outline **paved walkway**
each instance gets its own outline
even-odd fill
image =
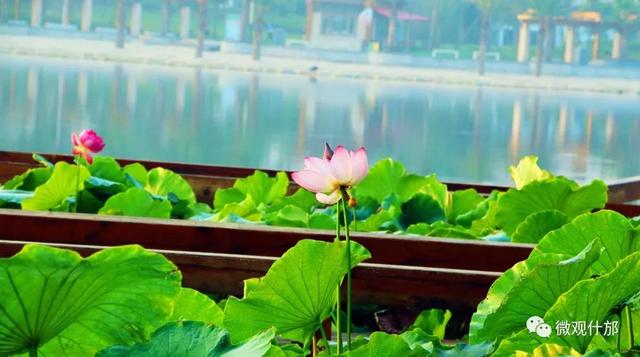
[[[260,61],[254,61],[247,55],[216,52],[205,52],[204,58],[195,58],[195,48],[182,46],[156,45],[145,45],[140,42],[127,43],[125,49],[117,49],[111,41],[15,36],[3,35],[0,38],[0,53],[14,55],[35,56],[163,65],[207,68],[239,71],[309,75],[309,67],[318,66],[315,76],[319,78],[344,78],[431,83],[455,85],[477,85],[491,87],[607,93],[636,96],[640,96],[640,80],[546,76],[537,78],[529,75],[509,74],[491,74],[481,77],[472,72],[443,69],[442,70],[407,67],[341,63],[270,57],[265,57]]]

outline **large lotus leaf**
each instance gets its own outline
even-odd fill
[[[482,342],[484,343],[472,344],[458,343],[452,347],[443,346],[437,347],[432,355],[434,357],[472,357],[489,356],[492,351],[493,351],[494,347],[492,342]]]
[[[53,169],[49,167],[41,167],[39,168],[30,169],[23,173],[14,177],[10,180],[4,183],[2,187],[7,190],[16,190],[33,191],[39,186],[45,183],[52,175]]]
[[[187,288],[181,288],[179,293],[175,301],[174,311],[168,321],[199,321],[218,326],[222,324],[224,315],[223,310],[212,300],[207,296],[195,290]]]
[[[547,233],[560,228],[569,222],[568,218],[563,212],[556,210],[546,210],[530,214],[523,222],[518,225],[516,230],[510,239],[514,242],[523,243],[538,243]]]
[[[149,252],[138,246],[129,246],[106,249],[84,259],[75,252],[43,246],[27,245],[21,252],[11,258],[0,259],[0,355],[23,353],[36,344],[43,356],[79,356],[92,355],[98,350],[114,344],[124,344],[142,340],[165,323],[170,314],[180,286],[181,275],[173,264],[161,255]]]
[[[484,197],[477,193],[476,189],[467,189],[451,192],[449,195],[450,199],[446,211],[447,218],[450,223],[456,223],[458,217],[476,209],[485,199]]]
[[[346,244],[344,241],[331,243],[309,240],[302,240],[275,262],[264,277],[250,290],[245,298],[241,300],[232,297],[226,302],[224,325],[229,331],[234,342],[240,341],[275,326],[279,335],[296,341],[305,342],[318,328],[325,319],[329,317],[336,300],[336,288],[347,272]],[[351,266],[354,266],[366,259],[370,258],[370,253],[359,244],[352,242],[351,249],[352,257]]]
[[[531,256],[547,253],[565,254],[571,256],[578,254],[593,240],[597,240],[600,245],[605,248],[605,252],[593,265],[593,269],[600,274],[613,269],[619,260],[636,250],[635,246],[638,239],[634,237],[633,230],[627,218],[616,212],[604,210],[593,214],[586,214],[578,217],[570,223],[555,231],[551,232],[544,237],[534,249]]]
[[[402,204],[401,208],[402,212],[399,218],[400,225],[405,228],[406,228],[414,224],[423,223],[431,224],[438,221],[443,221],[446,219],[444,210],[436,200],[430,195],[422,193],[419,193],[415,195],[408,201]]]
[[[532,353],[520,351],[515,352],[514,357],[559,357],[563,356],[570,357],[581,357],[583,355],[572,349],[567,347],[554,344],[544,344],[535,348]]]
[[[554,209],[563,212],[571,220],[581,214],[597,209],[603,208],[607,201],[607,187],[603,181],[597,180],[588,185],[576,188],[573,183],[563,178],[554,178],[543,181],[534,181],[525,186],[521,190],[510,189],[499,198],[496,219],[499,226],[511,237],[518,225],[526,219],[530,214],[541,211]]]
[[[189,183],[184,178],[170,170],[162,168],[155,168],[148,172],[147,183],[145,187],[147,191],[159,196],[167,197],[171,194],[175,195],[178,199],[192,203],[196,202],[195,194]]]
[[[462,227],[454,226],[446,222],[439,221],[432,224],[420,223],[409,226],[406,230],[406,233],[415,234],[432,237],[449,238],[474,239],[479,239],[472,230]]]
[[[232,187],[231,188],[221,189],[216,190],[214,197],[214,210],[218,211],[222,210],[226,205],[235,203],[239,203],[243,201],[246,197],[245,193],[236,188]]]
[[[90,177],[89,171],[83,166],[72,165],[65,162],[59,162],[55,165],[51,177],[43,184],[36,189],[33,197],[26,199],[21,203],[24,210],[49,210],[61,205],[68,198],[76,195],[76,186],[79,192],[84,189],[84,181]]]
[[[537,163],[539,158],[535,156],[526,156],[520,160],[517,166],[510,166],[509,171],[515,183],[517,189],[520,189],[530,183],[536,181],[541,181],[552,177],[552,175],[547,171],[540,168]]]
[[[270,204],[286,195],[289,183],[289,179],[284,172],[278,172],[274,178],[270,178],[266,173],[260,171],[256,171],[253,175],[240,179],[236,180],[233,187],[237,189],[253,200],[257,205],[264,204]]]
[[[108,199],[103,207],[99,210],[99,214],[112,215],[120,215],[142,217],[165,218],[169,218],[173,207],[169,201],[156,199],[148,192],[142,189],[136,188],[131,188],[126,191],[115,195]]]
[[[89,170],[92,176],[106,180],[116,182],[122,184],[125,182],[125,176],[118,162],[114,158],[106,156],[98,156],[94,158],[93,163],[89,166]]]
[[[398,193],[399,182],[408,175],[405,167],[400,163],[395,161],[390,158],[386,158],[379,161],[371,167],[367,176],[361,183],[356,186],[355,190],[355,194],[358,199],[362,197],[370,197],[375,199],[381,203],[385,198],[391,194]]]
[[[433,309],[429,309],[421,312],[412,325],[412,328],[418,328],[420,329],[429,335],[437,337],[440,340],[444,340],[446,327],[452,315],[450,310]]]
[[[134,187],[143,188],[147,185],[148,179],[148,172],[142,164],[138,163],[133,163],[125,166],[122,170],[124,176],[129,187]]]
[[[337,226],[335,220],[331,217],[322,213],[315,213],[311,214],[299,207],[292,205],[288,205],[279,210],[266,214],[265,219],[265,223],[269,225],[289,227],[324,229],[333,229]]]
[[[366,232],[373,232],[380,231],[384,230],[383,226],[387,223],[394,221],[396,218],[393,213],[388,210],[382,210],[374,214],[361,221],[353,221],[350,223],[350,227],[353,231]]]
[[[318,207],[319,203],[316,199],[314,194],[304,189],[298,189],[294,194],[278,199],[271,204],[267,210],[267,212],[272,212],[278,210],[282,208],[290,205],[295,206],[302,209],[306,212],[311,212],[314,208]],[[362,202],[358,202],[358,206],[360,206]]]
[[[640,291],[640,252],[636,252],[621,260],[611,272],[601,276],[583,280],[576,284],[573,288],[562,295],[548,311],[544,316],[545,322],[553,325],[558,321],[597,321],[604,322],[615,308]],[[552,335],[550,342],[572,347],[581,353],[585,352],[593,336],[589,334],[582,336],[578,334],[571,334],[567,336]]]
[[[223,209],[214,215],[212,219],[217,222],[233,222],[238,218],[242,218],[247,221],[260,221],[262,218],[262,214],[258,212],[257,207],[255,203],[251,197],[246,197],[244,200],[238,203],[230,203],[225,205]]]
[[[409,357],[426,357],[430,353],[418,344],[414,344],[413,349],[411,347],[401,336],[388,334],[381,332],[374,332],[371,336],[369,342],[363,346],[344,354],[345,357],[392,357],[396,356]]]
[[[148,342],[141,343],[131,346],[113,346],[99,352],[95,357],[222,357],[261,357],[271,348],[271,341],[274,337],[274,331],[266,331],[237,346],[231,345],[226,330],[196,321],[186,321],[169,323],[156,331]]]
[[[516,273],[520,278],[509,289],[506,293],[502,291],[498,292],[501,296],[499,305],[481,305],[472,319],[472,328],[470,332],[470,342],[475,343],[483,341],[490,341],[508,336],[521,330],[529,317],[534,316],[543,316],[558,298],[562,294],[572,288],[576,283],[589,275],[589,268],[600,254],[600,249],[594,248],[594,244],[590,244],[586,249],[573,258],[566,260],[564,255],[547,254],[532,258],[512,268],[520,271]],[[495,289],[490,289],[489,295],[496,293]],[[488,301],[492,299],[488,296]]]

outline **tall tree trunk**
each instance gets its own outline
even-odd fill
[[[486,56],[487,49],[488,45],[488,38],[490,23],[490,10],[485,8],[482,12],[482,18],[480,40],[480,44],[478,58],[478,73],[481,77],[485,74]]]
[[[248,42],[248,32],[250,12],[250,6],[251,0],[243,0],[243,4],[242,8],[240,28],[240,41],[243,42]]]
[[[116,48],[124,48],[125,42],[125,0],[116,0],[116,15],[115,17],[117,34],[116,39]]]
[[[620,30],[620,56],[619,60],[623,61],[626,60],[628,44],[629,31],[629,27],[625,26]]]
[[[162,1],[161,10],[161,32],[162,36],[166,36],[168,34],[170,25],[171,10],[170,7],[171,7],[170,0],[164,0]]]
[[[390,50],[393,48],[394,44],[395,37],[397,24],[397,19],[398,7],[397,2],[393,2],[390,15],[388,27],[387,45],[387,49]]]
[[[197,46],[196,57],[201,58],[203,54],[204,45],[204,41],[206,33],[207,27],[207,0],[198,0],[199,18],[199,29],[197,42]]]
[[[553,53],[555,46],[555,27],[551,23],[549,20],[544,31],[545,36],[544,41],[545,50],[544,55],[544,61],[548,63],[552,61]]]
[[[70,16],[71,10],[70,5],[71,7],[71,1],[69,0],[63,0],[62,2],[62,6],[61,23],[64,25],[68,25],[70,21]]]
[[[252,48],[252,56],[253,60],[259,61],[261,57],[261,49],[262,27],[262,17],[263,9],[262,4],[254,3],[254,20],[253,25]]]
[[[430,21],[429,36],[427,51],[431,51],[432,49],[436,47],[437,20],[438,16],[438,0],[431,0],[433,1]]]
[[[6,15],[7,5],[6,0],[0,0],[0,23],[2,23],[5,21]]]
[[[314,4],[314,0],[306,0],[306,19],[305,36],[307,41],[311,41],[312,37],[313,27],[313,22]]]
[[[535,76],[542,76],[542,68],[543,60],[545,56],[545,39],[547,35],[546,33],[548,28],[549,19],[548,17],[544,17],[541,23],[537,38],[536,54],[535,71]]]
[[[20,0],[14,0],[14,12],[13,14],[14,20],[19,20],[20,16],[20,12],[21,2]]]

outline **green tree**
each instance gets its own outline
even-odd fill
[[[620,37],[619,59],[622,60],[626,59],[627,53],[627,42],[630,34],[638,23],[640,16],[640,0],[615,0],[611,1],[591,0],[584,8],[585,10],[596,11],[601,14],[604,22],[614,23]]]
[[[207,0],[197,0],[198,4],[199,21],[197,42],[196,57],[200,58],[203,56],[204,42],[207,30]]]
[[[570,0],[528,0],[528,4],[532,11],[534,16],[540,23],[540,30],[538,34],[536,49],[535,75],[539,77],[542,73],[542,66],[543,60],[546,56],[547,47],[546,44],[549,43],[550,37],[550,30],[552,23],[552,18],[560,16],[569,16],[571,11],[572,1]]]

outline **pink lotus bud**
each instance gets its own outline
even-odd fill
[[[92,163],[93,160],[92,153],[98,153],[103,150],[105,146],[103,138],[98,135],[94,130],[83,130],[79,135],[72,133],[71,139],[73,147],[72,154],[84,157],[88,163]]]

